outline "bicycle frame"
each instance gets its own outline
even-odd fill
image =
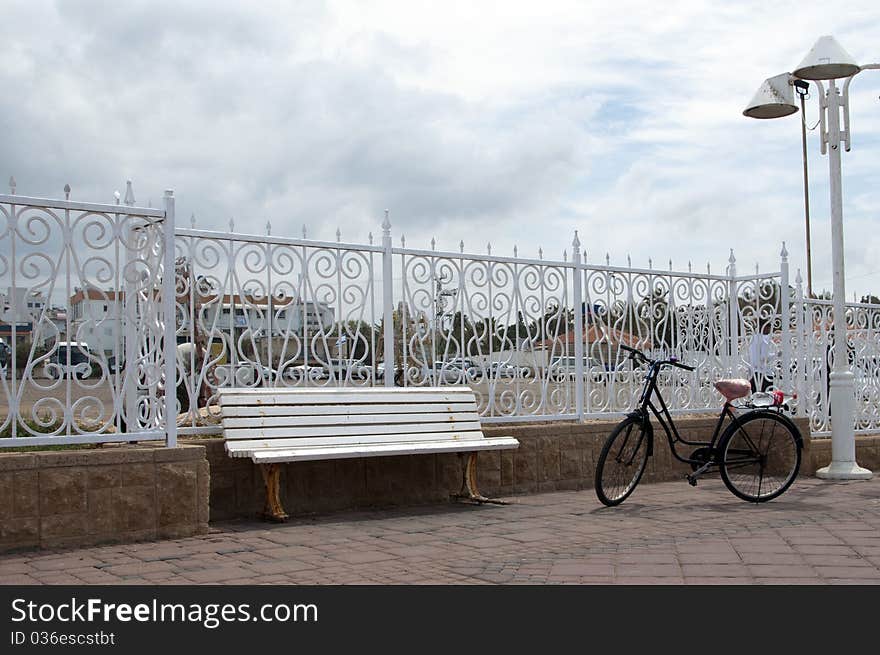
[[[630,415],[640,419],[648,428],[649,441],[648,448],[648,455],[653,454],[653,427],[650,422],[649,409],[656,418],[665,432],[672,454],[678,460],[684,463],[703,467],[707,465],[715,465],[715,449],[726,419],[730,418],[731,423],[738,424],[739,420],[733,411],[730,402],[725,402],[722,408],[710,441],[690,441],[682,437],[678,432],[673,419],[663,398],[657,386],[657,376],[664,365],[673,365],[669,362],[658,361],[650,364],[641,395],[639,399],[638,406]],[[700,448],[708,448],[710,452],[707,459],[696,459],[680,455],[675,445],[679,443]],[[659,402],[660,408],[656,406],[652,400],[655,396]]]

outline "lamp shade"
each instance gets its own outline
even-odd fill
[[[748,117],[763,119],[779,118],[795,113],[798,109],[794,102],[794,94],[789,72],[766,79],[753,97],[743,114]]]
[[[853,58],[843,49],[833,36],[821,36],[795,70],[794,75],[800,78],[810,80],[828,80],[848,77],[858,72],[860,68]]]

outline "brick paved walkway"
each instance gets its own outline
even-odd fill
[[[508,506],[450,505],[340,514],[295,520],[283,525],[248,522],[220,523],[203,537],[151,543],[90,548],[58,552],[34,552],[0,556],[0,584],[179,584],[202,583],[244,584],[263,583],[334,584],[347,583],[402,584],[571,583],[786,583],[880,583],[880,480],[834,484],[803,477],[781,498],[764,505],[749,505],[733,497],[718,480],[704,480],[695,490],[682,481],[642,486],[619,508],[601,508],[592,491],[548,493],[511,498]]]

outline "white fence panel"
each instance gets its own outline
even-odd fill
[[[70,201],[68,186],[66,200],[23,197],[13,194],[0,196],[0,292],[3,296],[0,319],[3,341],[0,350],[0,442],[0,447],[166,438],[162,392],[164,356],[162,352],[164,324],[161,305],[162,261],[165,210]]]

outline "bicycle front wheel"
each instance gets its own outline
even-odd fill
[[[734,495],[749,502],[765,502],[777,497],[786,491],[794,481],[798,473],[801,461],[801,449],[798,432],[784,418],[772,412],[752,412],[730,425],[722,436],[719,447],[721,455],[720,473],[725,484]]]
[[[595,488],[598,499],[606,506],[614,506],[623,502],[634,490],[643,475],[647,463],[649,440],[646,427],[640,419],[629,417],[616,426],[607,439],[600,454],[595,475]]]

